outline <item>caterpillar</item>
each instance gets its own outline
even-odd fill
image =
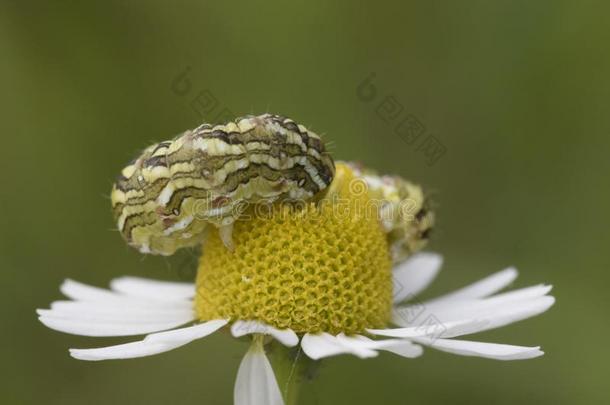
[[[335,168],[333,160],[319,136],[291,119],[277,115],[266,114],[257,116],[246,116],[224,124],[214,125],[205,123],[192,130],[188,130],[172,140],[160,142],[148,147],[122,170],[112,188],[111,195],[112,208],[118,229],[127,243],[143,253],[170,255],[180,248],[194,246],[202,241],[206,228],[210,225],[217,227],[226,246],[232,248],[231,234],[233,222],[239,217],[244,204],[263,200],[268,202],[310,199],[326,189],[334,178]]]
[[[377,215],[386,234],[390,250],[390,254],[394,264],[400,263],[414,253],[424,248],[427,243],[435,223],[435,215],[430,206],[430,200],[425,196],[421,187],[395,175],[380,175],[375,171],[356,163],[349,163],[350,167],[364,183],[363,187],[367,189],[371,200],[376,202]],[[353,187],[359,187],[355,183]]]

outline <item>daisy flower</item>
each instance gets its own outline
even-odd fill
[[[331,204],[309,203],[297,211],[285,207],[235,223],[233,231],[233,250],[227,249],[220,236],[212,231],[206,237],[195,283],[166,282],[133,277],[121,277],[110,281],[110,290],[66,280],[60,290],[69,300],[52,302],[50,309],[38,310],[39,320],[48,327],[62,332],[94,337],[147,335],[139,340],[107,347],[70,349],[70,355],[77,359],[91,361],[135,358],[168,352],[225,328],[236,338],[248,337],[251,343],[238,369],[234,391],[235,404],[281,404],[296,400],[290,381],[298,378],[285,372],[301,353],[312,361],[341,354],[353,355],[363,359],[377,356],[380,351],[388,351],[405,358],[418,358],[426,347],[454,354],[500,360],[515,360],[535,358],[543,354],[540,348],[464,340],[459,337],[504,326],[542,313],[554,304],[550,286],[540,285],[499,293],[517,278],[517,270],[509,268],[458,290],[427,301],[418,301],[415,297],[434,280],[442,264],[442,257],[433,253],[414,253],[419,247],[405,229],[387,234],[388,217],[373,215],[366,209],[375,195],[384,197],[384,204],[375,208],[377,213],[393,211],[392,180],[365,173],[352,165],[339,164],[328,195],[335,198]],[[294,349],[284,351],[296,356],[274,364],[280,382],[265,353],[272,344]],[[364,191],[354,185],[356,180],[366,184]]]

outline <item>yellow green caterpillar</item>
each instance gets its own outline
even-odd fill
[[[124,168],[112,188],[111,197],[113,211],[118,229],[128,244],[143,253],[170,255],[181,248],[200,244],[210,224],[219,229],[221,238],[228,248],[232,249],[232,225],[242,214],[248,204],[299,201],[310,201],[323,195],[332,183],[335,173],[335,164],[319,136],[291,119],[277,115],[265,114],[239,118],[232,122],[217,125],[205,124],[185,132],[174,139],[151,145]],[[399,261],[424,246],[435,217],[428,209],[420,188],[396,176],[379,176],[368,170],[352,164],[352,168],[361,176],[372,198],[382,201],[377,208],[382,227],[386,231],[393,261]]]
[[[205,229],[210,223],[220,228],[226,245],[231,246],[231,226],[239,215],[244,203],[254,203],[258,201],[307,200],[326,188],[334,177],[334,163],[318,135],[290,119],[276,115],[265,114],[258,116],[247,116],[225,124],[217,125],[204,124],[179,136],[173,140],[161,142],[146,148],[142,154],[123,169],[111,192],[112,206],[119,230],[128,243],[143,253],[171,255],[179,248],[196,245],[201,241]]]

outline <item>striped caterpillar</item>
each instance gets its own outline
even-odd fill
[[[145,149],[142,154],[123,169],[112,189],[111,196],[113,211],[119,230],[126,241],[143,253],[171,255],[179,248],[193,246],[201,242],[206,228],[211,224],[217,227],[226,246],[232,248],[231,236],[232,226],[240,213],[240,206],[247,203],[311,199],[330,185],[335,171],[334,163],[319,136],[290,119],[276,115],[265,114],[258,116],[246,116],[225,124],[217,125],[204,124],[193,130],[187,131],[170,141],[160,142]]]

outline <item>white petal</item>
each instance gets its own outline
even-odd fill
[[[60,309],[56,306],[50,310],[38,309],[37,313],[42,316],[73,320],[94,321],[128,321],[138,323],[156,321],[175,321],[181,319],[187,319],[183,322],[187,322],[194,319],[195,314],[191,308],[179,309],[174,309],[152,308],[148,309],[127,307],[121,309],[117,307],[107,307],[102,305],[97,307],[89,308],[81,306],[82,302],[69,302],[74,306],[66,305],[61,305]]]
[[[378,353],[374,350],[368,349],[359,344],[348,339],[341,339],[327,333],[313,334],[308,334],[304,335],[301,341],[301,346],[306,355],[315,360],[340,354],[352,354],[362,358],[376,357]]]
[[[258,321],[244,321],[238,320],[231,327],[231,332],[234,337],[240,337],[249,334],[265,334],[273,336],[277,340],[284,345],[288,347],[292,347],[298,345],[298,337],[295,332],[289,329],[283,329],[281,330],[274,327]]]
[[[224,326],[229,322],[225,319],[218,319],[205,322],[185,328],[151,334],[147,336],[144,340],[148,342],[183,342],[188,339],[187,343],[194,340],[202,338],[211,334]]]
[[[491,295],[504,288],[514,281],[517,277],[518,273],[516,269],[511,267],[491,275],[470,285],[435,299],[431,302],[448,301],[452,301],[466,299],[482,298]]]
[[[133,314],[136,316],[159,315],[166,315],[181,314],[187,312],[194,313],[193,302],[188,302],[178,305],[174,303],[162,306],[158,305],[151,306],[144,302],[132,302],[119,304],[107,302],[63,301],[56,301],[51,304],[51,309],[54,314],[73,314],[77,315],[104,314],[120,316],[126,314]]]
[[[487,321],[487,324],[477,330],[468,331],[467,333],[457,334],[450,335],[451,337],[466,334],[475,333],[501,327],[538,315],[548,310],[555,302],[555,298],[550,296],[545,296],[540,298],[517,304],[513,304],[511,308],[506,308],[496,311],[490,311],[483,316],[479,315],[477,319]]]
[[[526,300],[538,298],[547,295],[552,289],[552,285],[537,285],[510,291],[492,296],[484,299],[485,301],[493,303],[502,304],[512,302],[526,301]]]
[[[499,360],[514,360],[529,359],[538,357],[544,354],[539,347],[528,347],[489,343],[448,339],[438,339],[434,340],[426,339],[414,339],[419,343],[424,344],[439,350],[459,355],[480,357]]]
[[[169,351],[180,346],[179,344],[156,343],[145,343],[141,341],[101,348],[93,349],[69,349],[70,355],[76,359],[88,361],[96,361],[116,359],[129,359],[149,356]]]
[[[52,329],[63,332],[77,335],[97,337],[122,336],[127,336],[138,335],[170,329],[182,325],[191,321],[190,316],[182,319],[178,318],[171,321],[151,321],[147,322],[125,321],[104,321],[99,319],[85,320],[77,320],[52,317],[43,315],[38,318],[44,325]]]
[[[173,304],[148,306],[146,302],[120,300],[119,303],[110,301],[97,302],[79,301],[59,301],[52,303],[50,310],[37,310],[40,321],[48,327],[63,332],[87,336],[119,336],[140,335],[174,328],[194,320],[195,314],[191,302],[178,306]]]
[[[393,275],[393,298],[395,303],[400,302],[410,297],[414,296],[423,290],[431,283],[438,273],[442,265],[443,260],[441,255],[430,253],[418,253],[394,268]]]
[[[249,350],[244,357],[239,367],[234,390],[234,405],[282,405],[283,401],[280,390],[270,363],[266,357],[260,340],[255,339],[252,344]]]
[[[408,340],[402,339],[394,339],[378,340],[376,341],[360,335],[350,336],[346,336],[341,334],[336,337],[341,341],[356,345],[360,345],[364,348],[370,350],[382,350],[394,353],[403,357],[412,358],[419,357],[423,352],[422,347]]]
[[[122,359],[142,357],[156,354],[164,352],[186,345],[194,340],[202,338],[214,332],[227,324],[228,320],[213,320],[204,323],[180,329],[152,334],[148,335],[141,341],[107,347],[92,349],[70,349],[70,354],[75,358],[83,360],[94,361],[114,359]]]
[[[68,297],[76,301],[101,303],[113,305],[132,305],[166,307],[170,305],[179,306],[189,305],[189,301],[165,301],[157,299],[145,299],[141,297],[130,296],[101,288],[87,285],[73,280],[67,279],[62,284],[60,288],[61,292]]]
[[[387,340],[377,341],[380,343],[375,347],[379,350],[384,350],[398,355],[402,357],[409,358],[415,358],[420,356],[423,354],[423,350],[421,346],[414,344],[408,340],[398,339],[389,339]]]
[[[112,290],[129,296],[138,297],[156,300],[171,300],[169,301],[190,300],[195,296],[195,286],[193,283],[171,282],[147,279],[143,278],[126,276],[112,280],[110,284]]]
[[[411,338],[424,337],[435,339],[442,337],[451,337],[474,333],[484,329],[490,322],[484,319],[470,319],[443,323],[431,316],[430,320],[417,326],[401,328],[377,329],[366,329],[369,333],[380,336],[393,337],[411,339]]]
[[[401,326],[412,326],[420,324],[423,320],[432,315],[443,321],[447,321],[472,317],[503,309],[508,309],[513,308],[515,304],[526,303],[544,296],[551,290],[551,286],[535,286],[509,292],[484,299],[474,299],[455,301],[430,301],[411,305],[403,307],[395,307],[393,313],[393,322]]]
[[[87,285],[67,278],[62,284],[60,288],[61,292],[68,297],[74,300],[81,301],[96,302],[113,301],[123,298],[117,294],[105,289],[100,288]]]
[[[437,302],[429,304],[422,304],[420,309],[414,306],[394,309],[393,322],[399,326],[414,329],[430,323],[429,319],[433,319],[435,323],[446,325],[456,322],[478,321],[479,325],[470,325],[464,330],[455,329],[442,334],[443,337],[452,337],[496,328],[537,315],[549,309],[555,301],[552,296],[543,296],[551,290],[549,286],[537,286],[514,291],[484,299],[468,300],[452,302]]]

